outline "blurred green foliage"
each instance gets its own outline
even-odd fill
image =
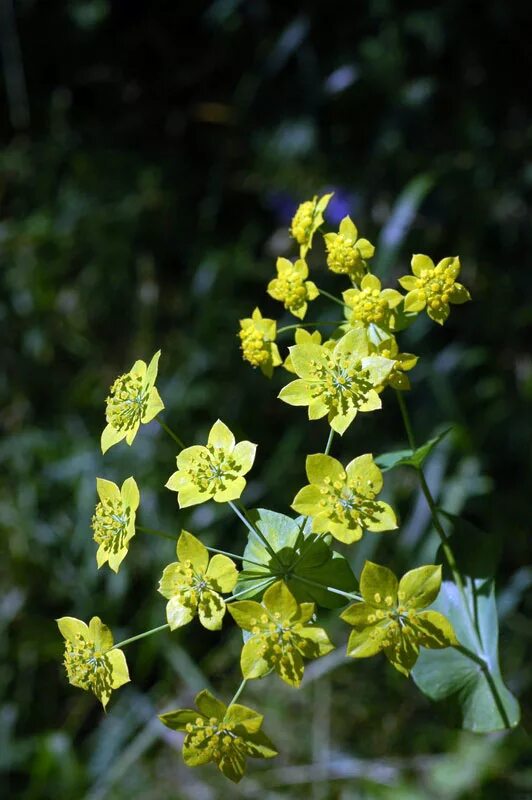
[[[428,461],[428,479],[441,504],[498,536],[502,546],[497,578],[503,672],[523,704],[524,728],[530,727],[530,569],[527,565],[530,525],[532,361],[526,336],[532,317],[530,195],[532,190],[529,6],[489,0],[480,5],[449,0],[436,6],[380,0],[299,4],[232,0],[193,3],[87,0],[15,4],[2,0],[0,34],[3,65],[0,170],[0,392],[2,413],[0,515],[3,543],[0,604],[0,780],[8,796],[25,800],[226,797],[227,790],[213,770],[185,771],[175,739],[154,717],[210,683],[230,697],[238,680],[238,632],[231,628],[206,640],[194,626],[132,645],[127,654],[134,682],[115,697],[105,718],[92,697],[68,686],[61,665],[62,644],[54,617],[101,615],[119,639],[162,622],[165,602],[154,591],[163,566],[173,558],[172,544],[138,536],[118,577],[96,567],[89,523],[95,500],[95,475],[118,481],[134,473],[142,492],[141,521],[170,530],[186,526],[212,544],[242,548],[245,535],[225,511],[210,505],[182,514],[162,485],[174,467],[174,450],[155,423],[141,433],[132,449],[117,447],[103,459],[98,448],[106,390],[115,375],[162,347],[160,389],[168,410],[166,419],[188,442],[201,437],[218,415],[260,447],[245,500],[284,512],[304,478],[304,454],[324,445],[325,428],[275,400],[280,381],[268,382],[240,361],[236,330],[257,303],[272,317],[280,308],[264,294],[277,255],[287,252],[286,225],[297,202],[320,191],[335,189],[334,222],[348,212],[378,249],[379,275],[391,281],[405,272],[412,252],[459,256],[475,302],[455,312],[443,331],[421,322],[405,334],[405,348],[421,355],[410,404],[421,441],[454,423],[454,430]],[[290,691],[272,677],[246,691],[246,702],[264,709],[267,729],[283,754],[273,765],[260,766],[231,794],[236,797],[389,798],[522,798],[532,796],[529,743],[523,730],[479,738],[453,730],[451,710],[437,708],[383,662],[343,663],[344,629],[330,626],[339,650],[314,665],[301,692]],[[373,553],[399,572],[433,557],[437,543],[408,469],[388,474],[387,491],[402,514],[401,530],[392,541],[373,537],[346,551],[356,572]],[[381,414],[358,424],[343,438],[338,458],[405,447],[397,410],[390,398]],[[334,290],[335,278],[322,272],[321,282]]]

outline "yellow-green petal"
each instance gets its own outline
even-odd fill
[[[183,530],[180,535],[176,547],[177,556],[181,562],[190,561],[195,571],[202,575],[206,572],[209,560],[209,554],[207,549],[200,540],[185,530]]]
[[[411,265],[412,273],[417,277],[421,276],[423,271],[427,270],[434,269],[435,265],[432,259],[426,255],[420,254],[415,254],[412,256]]]
[[[366,561],[360,577],[360,589],[363,597],[366,602],[373,606],[387,609],[396,603],[397,599],[398,582],[396,577],[392,571],[385,567],[369,561]],[[387,603],[385,598],[391,598],[391,600]]]
[[[152,387],[149,394],[146,409],[142,417],[142,423],[148,423],[153,420],[158,413],[165,408],[164,404],[156,387]]]
[[[241,652],[240,663],[243,677],[246,679],[259,679],[271,671],[271,667],[263,657],[263,645],[260,639],[252,636],[244,645]]]
[[[240,474],[243,475],[250,471],[253,465],[256,453],[257,445],[248,441],[241,441],[234,447],[233,456],[240,468]]]
[[[386,629],[382,626],[374,626],[361,631],[353,630],[350,635],[348,642],[346,655],[355,658],[362,658],[371,657],[379,653],[385,647],[384,642],[386,639]]]
[[[291,620],[298,612],[298,604],[294,597],[284,582],[281,580],[275,583],[266,590],[263,597],[263,605],[272,613],[279,613],[283,621]]]
[[[198,605],[198,614],[201,624],[206,628],[213,631],[221,629],[223,618],[225,614],[226,606],[225,601],[218,593],[205,588],[201,593]]]
[[[415,630],[417,643],[422,646],[431,649],[440,649],[457,645],[458,641],[451,623],[443,614],[432,610],[420,612],[416,614],[411,623]]]
[[[256,601],[242,600],[229,603],[227,607],[236,624],[241,628],[250,631],[254,626],[262,627],[260,620],[261,615],[265,613],[262,605]]]
[[[290,405],[295,406],[304,406],[308,404],[310,396],[309,388],[308,387],[307,382],[301,379],[297,379],[288,384],[282,389],[278,395],[278,398]]]
[[[131,476],[124,481],[120,490],[121,498],[125,506],[134,512],[138,508],[140,500],[140,496],[137,484],[133,477]]]
[[[347,464],[345,471],[349,480],[355,482],[357,490],[360,494],[366,496],[368,492],[374,495],[381,491],[383,484],[382,472],[375,463],[372,454],[364,454],[357,457]]]
[[[235,437],[228,427],[219,418],[213,425],[209,433],[208,440],[208,444],[214,447],[232,452],[235,445]]]
[[[166,615],[170,630],[174,630],[187,624],[194,618],[194,611],[188,606],[183,605],[180,601],[178,597],[171,597],[166,607]]]
[[[438,595],[441,587],[442,577],[442,570],[441,565],[425,565],[407,572],[401,579],[398,587],[400,603],[407,608],[412,609],[422,609],[432,604]]]
[[[101,449],[103,454],[105,454],[109,448],[123,440],[126,436],[126,430],[120,431],[116,430],[111,424],[108,424],[103,431],[101,435]]]
[[[405,298],[404,305],[405,312],[410,313],[415,313],[424,309],[426,305],[426,295],[423,289],[414,289],[416,290],[409,291]]]
[[[306,462],[306,471],[309,481],[314,484],[322,484],[327,477],[333,482],[338,480],[345,481],[346,474],[342,465],[338,460],[328,455],[320,454],[307,455]]]
[[[206,578],[215,590],[224,593],[231,592],[234,588],[238,579],[238,572],[235,563],[229,558],[220,554],[215,554],[210,562],[206,574]]]
[[[89,629],[86,623],[78,619],[71,617],[63,617],[56,620],[59,629],[63,637],[71,641],[76,641],[77,635],[87,639],[89,635]]]

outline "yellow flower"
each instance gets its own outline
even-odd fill
[[[183,530],[177,543],[176,549],[178,561],[165,567],[159,586],[159,591],[168,601],[166,609],[167,620],[172,630],[187,624],[198,614],[201,624],[209,630],[217,630],[221,628],[226,608],[225,602],[220,593],[230,593],[237,582],[238,574],[234,561],[224,555],[216,554],[210,561],[207,548],[193,535]]]
[[[311,483],[299,491],[292,504],[292,508],[301,514],[312,518],[312,533],[330,533],[338,540],[349,544],[359,540],[365,530],[376,532],[389,531],[398,527],[393,509],[386,503],[376,499],[383,486],[382,474],[369,453],[353,459],[344,469],[341,463],[331,456],[323,454],[307,455],[306,464],[307,477]]]
[[[299,259],[293,265],[287,258],[279,257],[276,262],[278,277],[270,281],[267,290],[271,297],[283,303],[285,308],[298,318],[303,319],[307,311],[308,303],[318,297],[319,291],[314,283],[306,280],[308,276],[308,267],[304,259]]]
[[[139,503],[139,493],[137,485],[134,479],[130,476],[123,484],[121,490],[115,483],[101,478],[97,478],[97,491],[100,499],[92,519],[92,526],[94,533],[93,539],[99,546],[96,556],[98,569],[107,561],[111,569],[117,572],[120,564],[128,552],[128,545],[130,540],[135,534],[135,513]]]
[[[399,279],[400,285],[408,291],[405,300],[404,308],[407,313],[416,313],[426,308],[428,316],[437,323],[443,324],[449,316],[450,311],[449,304],[462,304],[471,299],[469,292],[462,284],[456,282],[460,269],[460,262],[458,257],[449,257],[442,259],[436,267],[430,257],[421,254],[417,254],[412,256],[411,267],[413,275],[405,276]]]
[[[385,358],[393,360],[394,364],[388,376],[382,385],[375,390],[378,392],[382,392],[387,385],[397,390],[404,391],[410,390],[411,386],[409,378],[405,373],[413,369],[416,365],[419,357],[413,354],[399,352],[399,348],[396,340],[393,336],[372,347],[370,342],[370,348],[374,349],[375,353]]]
[[[222,421],[217,420],[211,428],[206,446],[197,445],[183,449],[176,458],[178,470],[171,475],[165,487],[178,493],[178,504],[182,509],[212,499],[218,502],[229,502],[240,497],[246,485],[245,474],[251,469],[255,457],[256,445],[248,441],[236,443],[234,435]]]
[[[361,280],[360,289],[352,288],[343,292],[343,298],[350,311],[348,317],[349,323],[354,327],[362,327],[369,328],[373,326],[388,331],[393,327],[393,315],[392,311],[403,300],[403,296],[397,291],[393,289],[387,289],[381,290],[381,282],[375,275],[367,274]]]
[[[101,447],[103,454],[112,446],[124,439],[130,446],[136,435],[141,423],[148,423],[163,409],[164,405],[154,384],[157,376],[160,350],[153,357],[148,367],[143,360],[136,361],[129,372],[118,377],[113,384],[106,402],[106,417],[108,424],[101,435]]]
[[[239,782],[244,775],[247,757],[260,758],[273,758],[278,754],[271,741],[261,730],[263,716],[248,707],[233,702],[228,707],[206,690],[202,690],[195,698],[197,709],[180,709],[163,714],[159,717],[163,724],[173,730],[182,731],[185,735],[183,743],[183,758],[188,767],[194,767],[213,762],[224,775],[235,783]]]
[[[240,320],[240,331],[238,335],[241,341],[241,348],[244,360],[248,361],[253,367],[259,367],[262,373],[268,377],[272,376],[274,368],[281,364],[282,360],[276,342],[276,323],[273,319],[263,318],[259,309],[255,308],[251,317]]]
[[[303,259],[311,247],[313,236],[316,231],[324,221],[323,213],[333,195],[331,194],[324,195],[320,199],[316,196],[310,201],[303,202],[298,208],[292,220],[290,231],[293,238],[297,241],[300,246],[300,254]]]
[[[353,281],[359,284],[367,270],[366,260],[374,256],[375,248],[367,239],[359,238],[357,228],[347,215],[341,222],[338,233],[326,233],[324,237],[327,253],[327,265],[332,272],[349,275]]]
[[[399,582],[393,572],[382,566],[366,561],[360,579],[360,590],[364,601],[355,603],[342,612],[341,618],[354,627],[347,646],[347,655],[356,658],[370,657],[382,651],[394,667],[407,677],[418,658],[420,646],[430,649],[441,649],[458,644],[452,625],[442,614],[433,610],[424,610],[434,602],[441,588],[441,566],[427,565],[408,571]]]
[[[57,620],[58,627],[65,640],[64,663],[69,681],[74,686],[93,692],[105,708],[113,690],[130,681],[126,660],[122,649],[113,649],[113,639],[110,629],[96,616],[91,619],[88,626],[80,620],[70,617],[64,617]]]

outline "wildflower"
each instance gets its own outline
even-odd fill
[[[282,359],[275,341],[276,337],[276,323],[273,319],[263,318],[259,309],[255,308],[251,317],[240,320],[240,329],[239,335],[244,360],[248,361],[253,367],[259,367],[262,373],[270,378],[273,373],[274,368],[282,363]]]
[[[324,195],[320,199],[316,196],[310,201],[303,202],[298,208],[291,222],[290,233],[300,246],[300,255],[303,259],[311,247],[314,234],[324,221],[323,214],[332,196],[332,193]]]
[[[333,457],[323,454],[317,454],[306,457],[306,471],[310,484],[302,488],[295,497],[292,506],[298,513],[312,517],[312,533],[330,533],[337,539],[345,543],[351,543],[361,539],[364,530],[375,532],[387,531],[397,528],[396,518],[392,508],[386,503],[376,499],[383,486],[382,473],[375,463],[371,454],[366,454],[353,459],[344,469],[341,463]]]
[[[366,561],[360,580],[360,590],[364,600],[348,607],[340,616],[355,629],[348,640],[347,655],[356,658],[368,657],[383,651],[390,662],[399,672],[408,676],[417,659],[420,645],[433,650],[458,645],[451,623],[441,613],[431,610],[422,610],[434,602],[441,588],[441,566],[427,565],[407,572],[399,582],[393,572],[382,566]]]
[[[217,554],[209,561],[208,549],[193,535],[183,530],[178,540],[176,548],[178,562],[172,563],[165,567],[159,586],[159,591],[168,601],[166,609],[167,620],[172,630],[187,624],[198,613],[201,624],[209,630],[217,630],[221,628],[226,608],[225,603],[220,593],[227,593],[232,591],[237,581],[238,574],[234,561],[223,555]]]
[[[348,320],[353,327],[362,327],[369,329],[375,327],[381,330],[389,331],[393,326],[394,319],[393,311],[403,299],[402,295],[394,289],[387,289],[381,290],[381,282],[375,275],[367,274],[361,280],[360,289],[352,288],[343,292],[343,299],[349,309]],[[383,337],[372,337],[378,340]]]
[[[418,254],[412,256],[411,267],[413,275],[405,276],[399,279],[401,286],[408,291],[405,300],[405,312],[416,313],[426,308],[428,316],[437,323],[443,324],[449,316],[450,311],[449,304],[461,304],[471,299],[469,292],[462,284],[456,282],[460,269],[460,262],[458,257],[449,257],[442,259],[436,267],[431,258],[425,255]]]
[[[235,445],[235,437],[227,426],[218,419],[211,428],[206,446],[197,445],[183,449],[176,458],[178,470],[172,474],[166,484],[167,488],[178,493],[178,503],[181,509],[213,499],[217,502],[229,502],[240,497],[246,485],[246,481],[243,476],[251,469],[255,457],[256,445],[248,441],[242,441]]]
[[[237,601],[228,606],[229,611],[239,626],[249,634],[241,653],[241,668],[245,679],[259,678],[274,670],[287,684],[298,687],[304,674],[303,658],[315,658],[324,655],[334,649],[324,629],[307,624],[314,615],[314,603],[304,603],[299,605],[283,581],[278,581],[264,592],[262,604],[254,601]]]
[[[134,478],[130,477],[124,481],[120,490],[116,483],[97,477],[97,490],[100,500],[96,507],[92,520],[92,526],[94,533],[93,539],[99,546],[96,556],[98,569],[107,561],[112,570],[118,572],[119,566],[127,553],[129,542],[135,534],[135,513],[139,504],[139,491]]]
[[[154,384],[157,376],[160,350],[153,356],[148,367],[143,360],[136,361],[129,372],[118,377],[111,387],[110,394],[106,400],[106,418],[108,423],[101,436],[101,447],[103,454],[112,446],[124,439],[130,446],[136,435],[141,423],[149,423],[163,409],[164,405]]]
[[[324,237],[327,253],[327,265],[332,272],[349,275],[354,282],[360,283],[367,270],[367,262],[374,254],[375,248],[367,239],[359,238],[357,228],[350,218],[346,216],[341,221],[338,233],[326,233]]]
[[[269,282],[267,290],[271,297],[282,302],[285,308],[298,318],[303,320],[308,307],[308,302],[313,300],[320,294],[314,282],[306,280],[308,276],[308,267],[304,259],[299,259],[293,264],[286,258],[278,257],[277,262],[277,269],[278,277]]]
[[[206,690],[202,690],[195,698],[197,709],[181,709],[160,715],[159,719],[170,729],[184,732],[183,757],[186,764],[191,767],[203,765],[212,761],[225,776],[235,782],[239,782],[245,773],[246,757],[261,758],[271,758],[276,756],[277,752],[269,739],[261,730],[263,716],[248,707],[234,703],[228,707]]]
[[[418,356],[408,353],[399,352],[399,348],[395,337],[391,336],[390,338],[382,341],[374,348],[370,348],[377,354],[394,361],[394,365],[388,376],[382,386],[376,389],[381,392],[387,385],[397,390],[404,391],[410,390],[411,386],[409,378],[405,373],[413,369],[416,365],[418,360]]]
[[[310,343],[292,346],[290,350],[291,363],[299,379],[291,382],[280,391],[279,398],[290,405],[307,406],[309,419],[318,419],[327,415],[329,423],[336,432],[343,434],[359,411],[371,411],[381,408],[382,403],[375,389],[385,381],[393,366],[393,360],[369,354],[369,346],[364,329],[356,329],[350,331],[335,343],[331,350],[328,346]]]
[[[130,681],[126,660],[122,649],[113,649],[113,638],[110,629],[96,616],[91,619],[88,626],[80,620],[70,617],[64,617],[56,620],[60,631],[65,639],[64,663],[69,681],[73,685],[93,692],[105,708],[113,690]]]

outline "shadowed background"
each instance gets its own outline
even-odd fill
[[[97,568],[89,523],[96,500],[95,475],[120,482],[133,473],[141,489],[140,523],[176,532],[185,526],[213,545],[242,552],[246,533],[225,508],[207,504],[184,514],[163,485],[175,464],[175,449],[155,422],[141,431],[132,448],[117,445],[103,459],[98,446],[108,387],[116,375],[162,348],[159,388],[167,407],[164,418],[187,442],[200,441],[218,415],[238,434],[260,444],[244,500],[285,513],[304,477],[304,454],[323,449],[327,428],[275,399],[285,376],[267,380],[240,360],[237,322],[259,304],[265,315],[290,320],[264,291],[278,255],[293,253],[286,229],[297,204],[317,193],[335,191],[327,217],[333,227],[349,212],[364,235],[377,245],[376,273],[391,284],[408,269],[412,252],[459,256],[474,302],[454,309],[443,330],[423,319],[401,337],[403,348],[421,355],[409,403],[420,442],[451,422],[455,430],[428,463],[428,478],[442,505],[499,536],[502,548],[498,574],[502,666],[508,685],[521,698],[525,728],[530,725],[530,625],[529,512],[532,364],[526,332],[530,326],[532,137],[529,90],[531,11],[496,0],[470,4],[449,0],[436,7],[384,0],[289,3],[229,0],[189,3],[92,0],[0,0],[0,39],[3,79],[0,83],[0,385],[1,403],[0,780],[8,795],[26,800],[101,800],[242,797],[445,799],[532,797],[529,740],[524,730],[480,737],[458,731],[450,710],[435,706],[380,658],[346,664],[340,656],[348,631],[331,616],[328,626],[340,653],[308,667],[304,689],[292,691],[273,676],[248,686],[242,701],[265,712],[265,727],[282,753],[273,763],[250,762],[249,775],[234,789],[212,768],[184,769],[176,737],[156,721],[157,712],[190,702],[195,691],[209,685],[228,700],[239,682],[239,633],[228,624],[222,634],[208,634],[197,625],[132,644],[126,651],[133,682],[116,693],[105,716],[93,697],[67,685],[55,617],[100,615],[120,639],[164,622],[164,600],[155,592],[162,568],[175,557],[172,543],[138,534],[118,575]],[[436,541],[413,475],[405,469],[388,474],[385,491],[402,516],[399,533],[370,536],[346,551],[357,573],[368,556],[401,572],[433,557]],[[358,419],[332,451],[342,459],[406,446],[394,397],[385,395],[383,411]],[[337,294],[346,286],[315,257],[310,263],[316,283]],[[307,316],[331,319],[331,307],[320,298]]]

